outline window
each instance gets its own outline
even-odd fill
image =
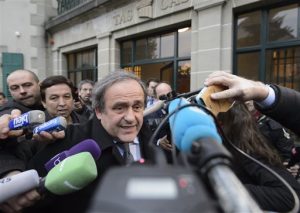
[[[68,74],[68,78],[76,85],[82,80],[88,79],[93,81],[97,81],[97,50],[98,49],[95,48],[91,49],[85,50],[78,52],[72,53],[65,55],[67,56]]]
[[[300,47],[294,47],[290,48],[284,48],[268,50],[266,54],[267,55],[266,60],[266,67],[267,65],[266,74],[266,78],[267,82],[275,82],[280,85],[294,89],[300,91]]]
[[[297,38],[297,25],[299,25],[298,20],[297,22],[298,16],[298,10],[299,10],[298,6],[296,4],[283,7],[272,9],[270,10],[268,18],[269,40],[270,41],[278,41],[289,40]]]
[[[234,73],[244,77],[269,83],[273,83],[295,89],[300,91],[300,23],[299,19],[300,15],[300,3],[295,4],[283,5],[265,8],[245,13],[235,14],[235,38],[234,61]]]
[[[191,27],[186,27],[154,35],[151,35],[121,42],[121,67],[128,71],[133,72],[143,80],[146,81],[150,78],[156,78],[159,80],[168,82],[173,88],[175,90],[180,93],[190,91],[190,73],[191,41]]]
[[[256,45],[260,44],[260,23],[261,19],[260,16],[261,16],[259,11],[254,11],[256,12],[247,13],[239,16],[237,22],[237,46],[239,47],[243,47]]]

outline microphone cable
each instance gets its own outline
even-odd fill
[[[181,106],[177,107],[174,111],[170,112],[172,113],[168,112],[168,113],[159,124],[152,135],[149,143],[152,144],[157,137],[160,132],[167,123],[168,122],[170,117],[181,110],[187,107],[191,107],[196,106],[194,107],[199,107],[199,105],[198,104],[191,103]],[[175,141],[174,138],[173,134],[171,134],[172,146],[171,153],[172,151],[172,156],[173,164],[175,165],[179,165],[179,163],[176,156],[176,148],[174,142]],[[183,162],[186,167],[190,167],[188,163],[187,157],[180,152],[180,156],[182,157]],[[175,114],[174,120],[176,119],[176,115]]]

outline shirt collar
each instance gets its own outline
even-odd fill
[[[133,140],[132,144],[138,145],[139,143],[138,137],[137,137]],[[113,140],[113,143],[117,144],[118,142],[119,141]]]

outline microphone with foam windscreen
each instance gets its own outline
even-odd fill
[[[77,154],[76,154],[65,159],[53,168],[41,182],[45,189],[53,194],[58,195],[63,195],[71,193],[79,190],[83,188],[96,179],[97,175],[97,167],[94,159],[89,152],[82,152]]]
[[[43,131],[50,132],[54,131],[58,131],[65,130],[67,126],[67,122],[65,118],[63,116],[59,116],[46,122],[34,128],[33,133],[34,134],[38,134]]]
[[[49,160],[45,165],[45,167],[48,172],[59,163],[66,158],[75,154],[77,154],[81,152],[90,152],[94,159],[97,160],[98,160],[101,154],[101,150],[97,142],[92,139],[87,139],[75,145],[68,150],[62,152],[56,155]]]
[[[10,198],[28,191],[38,186],[40,182],[40,179],[38,174],[37,171],[33,170],[29,170],[24,172],[11,176],[0,179],[0,203],[4,202]]]
[[[188,153],[188,159],[190,163],[196,167],[196,171],[201,171],[201,175],[211,183],[211,186],[217,197],[224,212],[262,212],[258,206],[244,186],[236,176],[229,166],[229,161],[231,157],[230,153],[225,148],[222,144],[222,141],[215,124],[213,118],[204,111],[196,106],[187,106],[191,104],[185,99],[174,99],[169,105],[169,113],[174,113],[169,120],[173,141],[180,150],[184,153]]]
[[[34,126],[45,122],[45,115],[43,111],[37,110],[32,110],[17,117],[9,121],[9,129],[12,130],[22,129],[22,128],[30,126]]]
[[[50,171],[45,178],[39,178],[38,173],[34,170],[29,170],[6,178],[0,179],[0,203],[4,202],[9,199],[16,196],[36,188],[40,193],[44,193],[49,192],[55,195],[62,195],[71,193],[79,190],[83,188],[96,179],[97,175],[97,169],[96,164],[92,156],[89,152],[82,152],[67,158],[61,162]]]
[[[199,108],[195,106],[190,106],[192,107],[187,107],[182,109],[170,117],[169,121],[172,134],[175,141],[173,141],[180,150],[185,151],[189,151],[192,145],[192,143],[199,139],[205,138],[209,138],[213,139],[219,143],[222,143],[221,137],[218,134],[216,126],[212,117],[207,114]],[[180,98],[182,99],[176,99],[170,102],[168,110],[170,114],[179,107],[191,104],[186,99]]]

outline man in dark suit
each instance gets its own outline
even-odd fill
[[[98,144],[101,150],[101,157],[96,161],[98,172],[98,179],[82,190],[72,194],[58,197],[51,201],[49,205],[36,209],[28,209],[28,212],[62,212],[66,211],[71,212],[84,212],[89,200],[101,178],[109,168],[127,164],[124,153],[121,148],[120,144],[129,144],[129,147],[135,161],[142,159],[149,159],[150,153],[146,143],[150,137],[151,132],[149,128],[143,124],[143,113],[146,102],[146,91],[143,82],[136,76],[132,74],[124,72],[114,72],[107,76],[95,85],[93,92],[93,107],[95,111],[95,116],[86,123],[79,125],[70,125],[65,132],[65,138],[48,145],[40,152],[32,158],[29,167],[37,170],[40,176],[45,176],[46,172],[44,165],[50,158],[59,153],[70,148],[85,139],[94,139]]]
[[[9,74],[7,78],[7,82],[8,88],[12,96],[12,100],[10,100],[3,105],[0,109],[0,116],[5,115],[6,118],[9,118],[8,114],[12,113],[12,110],[16,109],[20,110],[17,114],[25,113],[31,110],[40,110],[45,111],[41,103],[39,80],[37,76],[33,71],[27,70],[22,69],[20,70],[16,70]],[[0,140],[0,178],[17,174],[25,169],[25,165],[24,161],[16,156],[19,155],[19,151],[18,147],[29,148],[27,143],[18,143],[17,140],[20,141],[17,137],[6,138],[8,131],[4,130],[6,136],[0,138],[6,140]],[[12,199],[5,204],[0,204],[0,211],[6,212],[17,211],[23,207],[32,204],[31,199],[39,199],[37,194],[34,190],[16,198]]]

